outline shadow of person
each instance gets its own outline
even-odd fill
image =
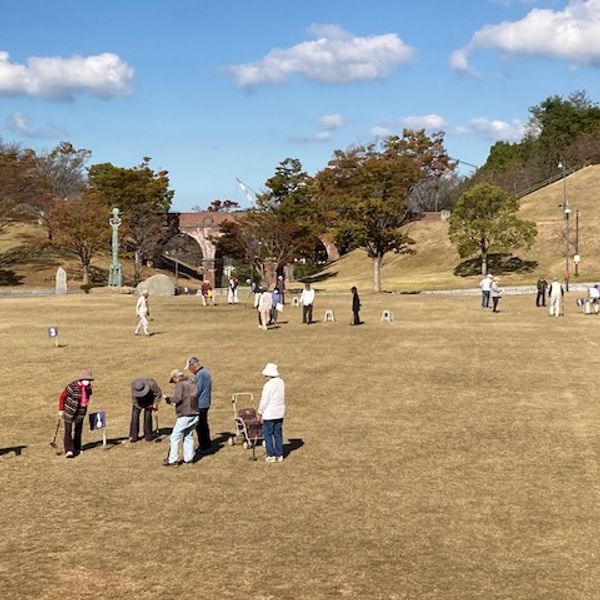
[[[25,445],[20,445],[16,446],[3,448],[0,448],[0,456],[6,454],[10,454],[8,453],[14,452],[15,456],[21,456],[23,448],[24,449],[28,447]]]
[[[284,457],[287,457],[288,455],[302,447],[304,443],[303,439],[299,438],[289,438],[287,443],[284,443],[283,449]]]
[[[220,432],[217,437],[211,438],[211,449],[201,451],[199,448],[196,451],[193,461],[194,463],[198,461],[203,457],[217,454],[226,444],[229,439],[233,435],[229,432]]]

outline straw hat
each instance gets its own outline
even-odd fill
[[[269,377],[279,377],[278,368],[276,364],[274,363],[268,363],[265,367],[262,372],[262,375]]]
[[[185,376],[185,374],[179,369],[173,369],[170,374],[169,379],[169,383],[173,383],[175,378]]]

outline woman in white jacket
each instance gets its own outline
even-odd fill
[[[260,296],[258,303],[258,309],[260,316],[262,329],[267,330],[271,315],[272,303],[272,295],[270,291],[266,288]]]
[[[263,434],[266,446],[267,456],[265,460],[268,462],[283,462],[283,440],[282,425],[285,414],[285,386],[283,381],[279,376],[277,365],[273,363],[268,363],[263,370],[262,373],[267,380],[264,385],[258,410],[258,415],[263,423]]]

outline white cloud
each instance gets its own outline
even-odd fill
[[[9,130],[21,136],[31,138],[55,138],[65,133],[63,129],[50,125],[44,128],[40,128],[32,124],[29,118],[25,113],[18,112],[9,116],[6,120],[5,126]]]
[[[343,119],[341,115],[337,114],[328,114],[330,115],[325,115],[320,119],[320,123],[323,128],[327,130],[340,128],[343,124]]]
[[[425,129],[431,131],[438,131],[446,127],[447,124],[444,118],[436,114],[427,114],[420,116],[410,116],[403,119],[402,122],[405,127],[412,129]]]
[[[392,33],[368,36],[356,36],[335,25],[313,24],[308,31],[313,39],[282,49],[273,49],[264,57],[258,61],[230,66],[228,70],[237,85],[243,88],[250,88],[262,85],[283,83],[290,75],[299,74],[309,80],[321,83],[343,83],[387,77],[394,69],[411,61],[415,50],[404,43],[397,34]]]
[[[392,134],[392,130],[388,127],[380,125],[377,125],[371,128],[371,134],[376,137],[386,137]]]
[[[134,70],[116,54],[106,53],[84,57],[74,56],[68,58],[58,57],[30,57],[25,64],[12,63],[8,52],[0,52],[0,95],[14,95],[37,96],[66,100],[72,100],[76,94],[86,92],[94,96],[106,98],[130,93],[133,81]]]
[[[564,10],[557,11],[549,9],[534,8],[522,19],[512,22],[504,22],[497,25],[487,25],[475,32],[468,44],[451,55],[450,64],[454,69],[464,72],[472,72],[468,59],[473,51],[480,49],[491,49],[498,50],[508,55],[535,56],[564,59],[570,62],[600,66],[600,0],[570,0]]]
[[[457,133],[465,135],[473,135],[493,141],[501,141],[499,140],[514,142],[521,140],[523,136],[526,126],[523,122],[515,119],[510,123],[500,120],[481,117],[471,119],[465,126],[460,126],[455,129]]]

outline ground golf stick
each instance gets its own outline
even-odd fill
[[[59,428],[60,428],[61,419],[59,416],[56,426],[55,432],[51,442],[50,443],[50,447],[54,448],[58,447],[56,445],[56,440],[58,433]]]

